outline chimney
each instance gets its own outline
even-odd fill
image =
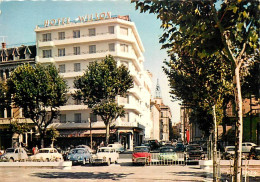
[[[6,43],[4,42],[2,42],[2,49],[5,49],[6,47]]]

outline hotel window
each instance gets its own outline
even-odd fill
[[[120,34],[124,35],[128,35],[128,28],[120,27]]]
[[[97,115],[93,114],[94,113],[90,113],[90,118],[91,122],[97,122]]]
[[[66,123],[66,114],[60,114],[60,123]]]
[[[74,55],[80,55],[80,47],[74,47]]]
[[[80,38],[80,30],[76,30],[74,31],[73,32],[73,38]]]
[[[124,44],[120,44],[120,48],[121,52],[128,52],[128,45]]]
[[[109,34],[114,34],[114,26],[109,26],[108,29]]]
[[[65,48],[61,48],[63,49],[58,49],[58,57],[66,56],[65,55]]]
[[[47,34],[42,34],[43,38],[43,42],[50,41],[51,41],[51,33],[45,33]]]
[[[81,68],[80,63],[74,63],[74,72],[80,72],[81,70]]]
[[[110,43],[109,46],[109,50],[110,52],[114,52],[115,50],[115,44],[114,43]]]
[[[81,121],[81,113],[75,113],[74,115],[74,119],[75,123],[80,123]]]
[[[28,53],[25,54],[25,59],[30,59],[30,54]]]
[[[89,52],[90,54],[95,53],[96,53],[96,45],[90,45],[89,48]]]
[[[95,36],[96,34],[95,28],[91,28],[93,29],[88,29],[89,31],[89,36]]]
[[[58,36],[59,40],[64,40],[65,38],[65,32],[58,32]]]
[[[43,50],[43,58],[48,58],[52,57],[52,50]]]
[[[65,73],[66,69],[65,71],[65,64],[61,64],[63,65],[59,65],[59,72],[61,73]]]

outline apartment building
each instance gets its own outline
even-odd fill
[[[10,107],[4,108],[0,106],[0,149],[6,149],[6,148],[18,145],[21,141],[25,146],[32,144],[32,139],[28,140],[34,135],[35,131],[33,122],[29,119],[24,117],[22,113],[22,109],[18,108],[11,104]],[[36,47],[37,46],[33,45],[28,46],[24,45],[15,47],[11,47],[7,48],[6,42],[2,42],[2,49],[0,49],[0,82],[5,82],[10,76],[12,71],[20,65],[24,64],[28,64],[35,65]],[[12,121],[16,121],[19,123],[27,123],[31,127],[30,134],[29,132],[19,136],[21,138],[18,138],[18,135],[11,132],[9,128]]]
[[[100,117],[93,114],[90,109],[81,102],[73,100],[71,95],[75,90],[73,84],[75,77],[83,75],[84,72],[91,63],[103,59],[109,54],[113,56],[119,65],[123,64],[128,68],[134,80],[134,87],[129,90],[126,98],[121,97],[117,97],[118,104],[124,105],[126,112],[125,117],[117,119],[111,126],[111,142],[121,142],[128,150],[132,150],[134,145],[140,144],[144,137],[150,137],[151,122],[150,115],[150,106],[151,90],[152,82],[151,80],[152,74],[145,70],[143,65],[144,59],[143,54],[144,48],[134,23],[130,21],[129,16],[111,16],[110,12],[92,15],[80,16],[72,22],[69,18],[63,18],[50,20],[46,20],[42,26],[36,26],[35,33],[36,31],[37,51],[36,62],[46,64],[53,63],[59,70],[60,74],[67,81],[69,88],[68,101],[65,106],[60,107],[60,116],[53,125],[59,130],[61,136],[60,140],[67,144],[88,143],[91,129],[93,135],[93,139],[98,143],[105,138],[105,126]]]

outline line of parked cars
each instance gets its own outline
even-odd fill
[[[85,165],[86,163],[90,163],[94,165],[97,164],[104,163],[108,165],[112,163],[117,163],[119,158],[119,153],[123,152],[124,150],[123,146],[120,144],[116,143],[114,144],[110,144],[106,147],[101,147],[96,151],[91,149],[89,146],[85,145],[79,145],[72,149],[67,152],[64,152],[55,148],[43,148],[38,151],[35,155],[28,156],[27,153],[26,149],[21,147],[17,148],[10,148],[6,149],[5,153],[1,155],[0,156],[0,161],[16,162],[17,161],[21,162],[24,161],[43,162],[56,161],[60,161],[67,160],[72,161],[73,164],[79,163]]]

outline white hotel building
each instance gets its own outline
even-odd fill
[[[45,64],[52,63],[59,69],[60,75],[66,79],[69,87],[68,101],[65,106],[60,107],[60,116],[53,124],[60,132],[61,137],[59,141],[61,145],[89,144],[90,138],[90,125],[89,120],[91,120],[91,128],[93,139],[98,143],[105,138],[105,125],[99,116],[93,115],[88,107],[77,101],[73,100],[70,94],[74,92],[73,82],[75,77],[83,75],[85,68],[94,61],[104,59],[106,55],[112,55],[119,65],[123,64],[127,66],[134,80],[134,87],[130,89],[127,98],[118,97],[117,101],[120,105],[124,105],[126,112],[126,117],[117,119],[112,125],[111,130],[111,142],[120,142],[125,145],[126,149],[132,150],[134,145],[139,145],[144,138],[150,138],[152,123],[150,116],[150,105],[152,81],[151,80],[151,74],[143,68],[144,57],[143,56],[144,48],[134,23],[130,21],[129,16],[111,16],[110,13],[96,14],[95,19],[88,15],[85,17],[79,17],[78,20],[72,21],[68,18],[45,21],[43,26],[37,26],[35,30],[36,34],[37,50],[36,62]]]

